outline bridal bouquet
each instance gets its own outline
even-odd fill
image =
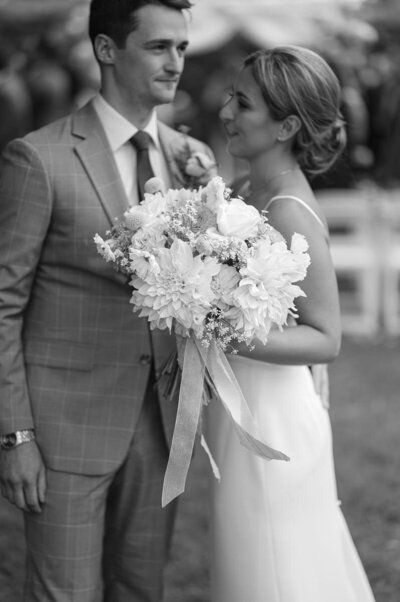
[[[304,279],[310,261],[304,236],[294,234],[289,248],[283,237],[268,222],[266,215],[239,198],[232,198],[231,191],[217,175],[206,186],[195,189],[168,190],[166,194],[162,193],[162,182],[155,177],[148,181],[144,200],[138,205],[130,208],[108,233],[105,240],[97,234],[94,239],[100,254],[118,270],[130,276],[132,309],[148,320],[151,329],[169,329],[184,338],[182,378],[176,428],[176,456],[182,456],[182,431],[197,429],[204,390],[204,381],[210,386],[215,396],[219,398],[233,420],[243,444],[265,458],[288,459],[285,455],[262,442],[245,401],[224,353],[233,350],[233,341],[245,342],[250,347],[255,337],[266,344],[272,324],[282,329],[290,315],[296,316],[294,300],[305,293],[296,283]],[[182,465],[183,459],[175,456],[173,441],[167,481],[180,480],[187,467]],[[164,501],[172,499],[182,487],[182,482],[165,494]],[[187,406],[191,406],[189,422],[187,416]]]
[[[283,327],[289,314],[295,315],[294,299],[304,294],[296,282],[304,279],[309,261],[306,242],[303,236],[295,233],[289,249],[281,235],[269,225],[265,215],[239,198],[230,198],[230,191],[217,175],[204,188],[172,190],[163,195],[159,180],[154,178],[148,182],[144,201],[139,205],[131,207],[109,233],[105,241],[97,234],[95,238],[99,253],[119,270],[131,276],[132,295],[131,302],[140,317],[147,317],[151,328],[175,330],[184,337],[195,336],[206,348],[213,339],[222,350],[227,350],[233,338],[250,343],[255,336],[265,343],[272,324]]]

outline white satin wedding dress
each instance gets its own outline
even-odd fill
[[[263,460],[243,448],[220,402],[210,403],[206,410],[207,441],[221,474],[221,482],[214,480],[211,489],[211,602],[374,602],[373,594],[341,511],[337,497],[329,416],[314,388],[314,383],[308,367],[269,364],[239,356],[230,356],[229,360],[246,399],[267,443],[291,457],[289,462]]]

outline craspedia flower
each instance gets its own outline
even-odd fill
[[[142,211],[140,206],[134,206],[124,213],[124,219],[126,227],[130,230],[134,232],[143,226],[145,222],[145,218]]]
[[[154,194],[158,192],[163,192],[163,188],[164,188],[163,182],[160,178],[156,177],[153,177],[146,181],[144,188],[145,193]]]
[[[210,242],[206,236],[199,236],[196,242],[195,248],[197,252],[201,255],[210,256],[213,252],[213,248]]]

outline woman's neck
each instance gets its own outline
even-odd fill
[[[250,175],[250,192],[249,201],[256,206],[260,203],[262,204],[265,200],[282,193],[282,191],[289,190],[294,186],[299,184],[299,177],[302,177],[302,173],[297,163],[292,158],[291,160],[281,161],[269,164],[267,168],[265,162],[262,170],[255,168],[256,166],[251,166]]]
[[[296,159],[291,153],[273,153],[269,152],[260,155],[254,158],[249,162],[250,172],[250,179],[252,190],[254,190],[268,186],[283,176],[297,168],[298,166]]]

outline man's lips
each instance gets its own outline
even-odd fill
[[[164,83],[177,84],[179,80],[178,78],[165,78],[161,79],[156,80],[161,83]]]

